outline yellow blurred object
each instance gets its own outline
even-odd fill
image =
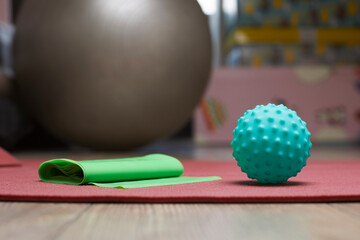
[[[236,33],[234,35],[235,44],[242,44],[250,42],[246,34],[247,33],[245,33],[241,31],[236,31]]]
[[[272,28],[238,28],[235,32],[234,36],[236,44],[257,43],[299,43],[299,30],[296,28],[288,28],[284,29]]]
[[[324,45],[317,45],[316,47],[316,51],[318,55],[324,55],[326,48],[326,46]]]
[[[254,7],[253,3],[248,1],[248,2],[245,3],[245,11],[246,15],[253,15],[254,13]]]
[[[284,54],[284,58],[286,63],[293,63],[295,59],[295,55],[293,50],[291,49],[286,49]]]
[[[347,6],[347,11],[350,16],[355,16],[357,12],[357,5],[355,1],[351,1],[353,2],[349,2]]]
[[[324,46],[330,44],[336,44],[352,46],[360,44],[360,29],[358,28],[350,28],[334,29],[325,28],[321,29],[318,29],[317,34],[317,45],[320,46]]]
[[[330,18],[330,17],[329,13],[327,9],[322,9],[320,12],[320,18],[322,22],[328,22]]]
[[[273,0],[273,4],[274,8],[278,9],[281,8],[282,8],[283,4],[283,1],[281,0]]]
[[[292,13],[291,15],[290,22],[291,26],[297,26],[299,23],[299,14],[297,13]]]
[[[234,44],[262,43],[301,43],[300,36],[306,36],[307,32],[302,32],[302,30],[297,28],[277,28],[266,27],[262,28],[237,28],[233,35],[234,40]],[[359,45],[360,43],[360,28],[320,28],[315,31],[316,36],[314,39],[318,46],[324,46],[330,44],[341,44],[350,46]]]
[[[261,56],[257,55],[255,55],[252,59],[252,66],[259,67],[260,67],[264,64],[263,63]]]

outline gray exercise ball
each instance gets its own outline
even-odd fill
[[[27,0],[22,7],[17,21],[14,42],[14,65],[17,96],[26,108],[38,121],[55,135],[70,142],[98,149],[124,149],[143,145],[160,138],[168,136],[180,128],[188,121],[201,97],[208,81],[211,65],[211,43],[207,20],[196,0],[51,0]]]

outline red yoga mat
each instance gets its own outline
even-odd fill
[[[9,166],[20,166],[21,164],[18,160],[11,155],[3,149],[0,146],[0,167]]]
[[[240,170],[235,161],[210,162],[206,161],[182,161],[185,169],[184,176],[219,176],[223,179],[219,181],[168,186],[131,189],[116,189],[91,186],[78,186],[40,182],[37,171],[42,160],[22,160],[22,166],[16,167],[0,167],[0,200],[19,201],[64,202],[108,202],[147,203],[194,203],[198,202],[205,203],[263,203],[267,202],[280,203],[309,202],[327,202],[360,201],[360,161],[310,161],[297,177],[284,184],[275,186],[258,184],[256,181],[250,180]]]

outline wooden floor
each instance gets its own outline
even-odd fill
[[[287,204],[65,204],[41,203],[0,202],[0,239],[34,239],[38,240],[43,239],[149,239],[193,239],[197,240],[224,239],[294,239],[324,239],[328,240],[337,239],[360,239],[360,203]],[[185,146],[178,151],[171,150],[175,156],[197,159],[231,159],[231,150],[227,148],[195,148]],[[311,160],[332,159],[360,159],[360,150],[354,147],[346,148],[329,148],[313,148]],[[129,155],[133,153],[85,153],[77,151],[61,153],[52,152],[42,153],[16,153],[17,157],[28,158],[50,158],[61,155],[65,157],[82,158],[98,158]],[[141,154],[158,150],[150,148],[142,150]]]
[[[16,203],[6,202],[0,204],[0,239],[53,239],[130,239],[187,239],[191,240],[228,239],[287,239],[291,240],[324,239],[330,240],[335,239],[359,239],[360,233],[360,205],[356,203],[328,204],[179,204],[76,204]]]

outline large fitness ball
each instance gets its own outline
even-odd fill
[[[211,64],[211,43],[207,20],[196,0],[63,0],[59,1],[39,0],[26,0],[20,12],[14,43],[14,65],[17,93],[21,101],[35,118],[55,135],[70,142],[90,147],[106,149],[121,149],[143,145],[157,139],[170,135],[183,126],[189,118],[202,95],[209,76]]]

